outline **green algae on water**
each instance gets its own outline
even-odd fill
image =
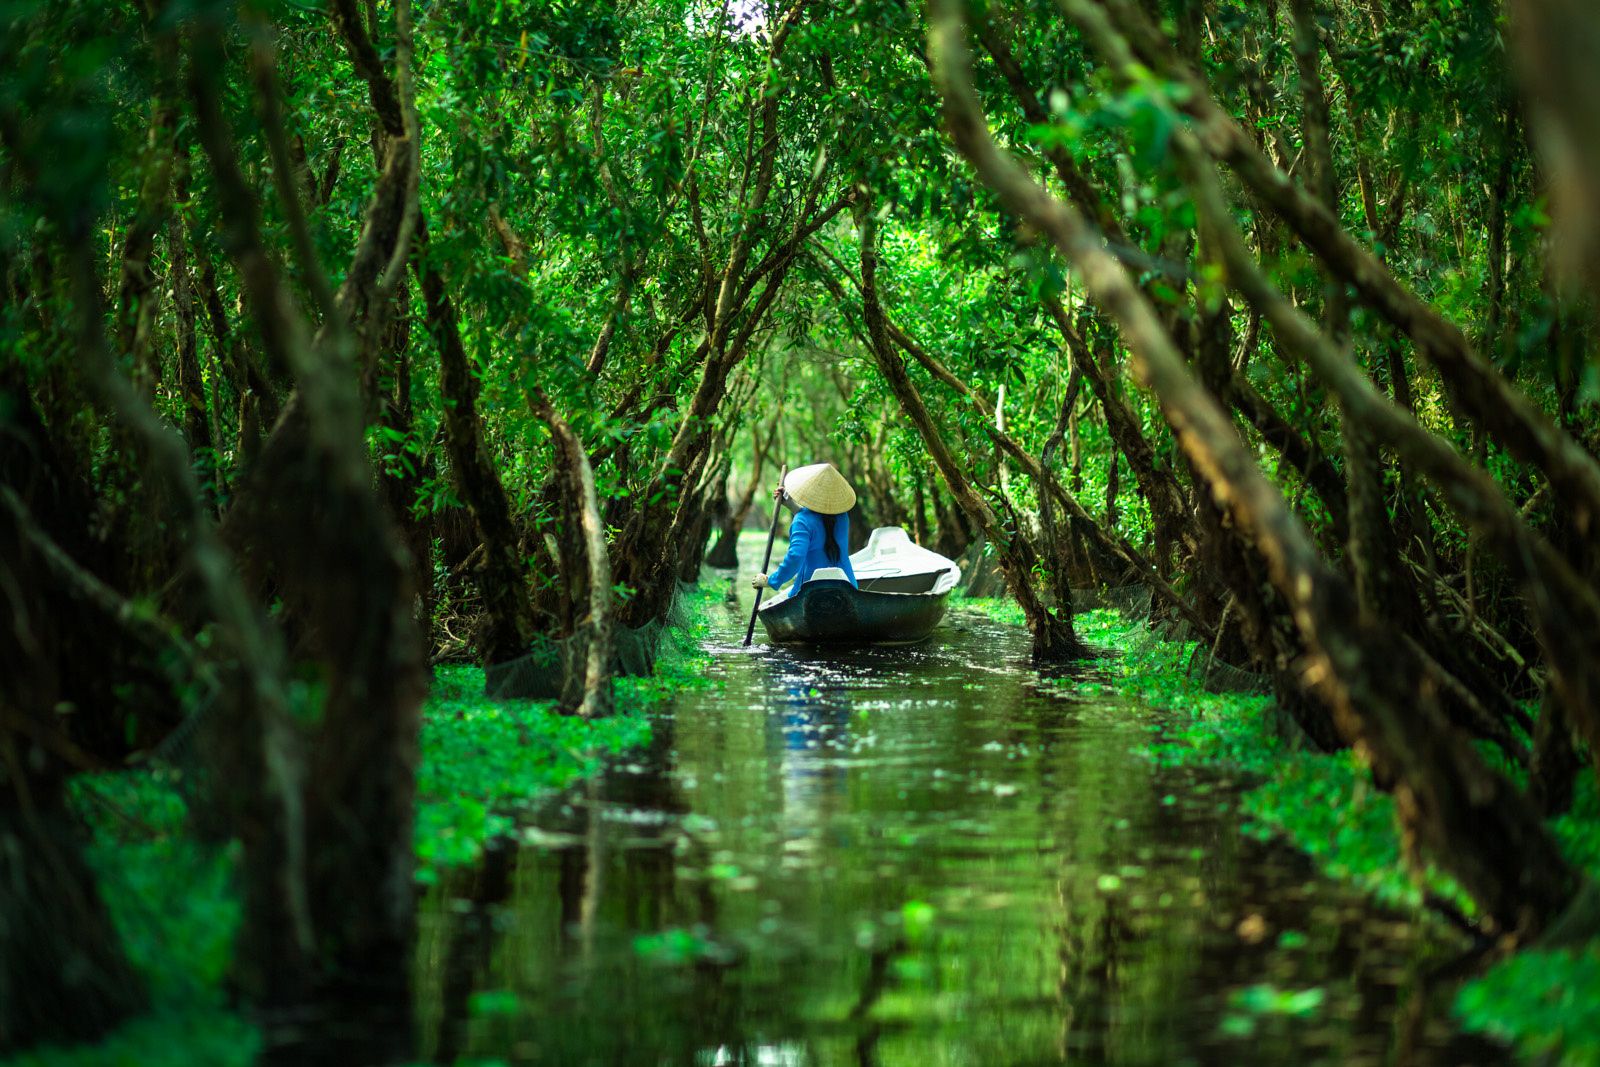
[[[1258,781],[1241,799],[1242,830],[1260,837],[1281,837],[1313,858],[1325,874],[1354,884],[1383,903],[1421,914],[1424,895],[1432,894],[1455,905],[1469,919],[1476,913],[1473,903],[1444,873],[1430,867],[1416,873],[1404,862],[1392,797],[1371,786],[1369,772],[1353,752],[1323,753],[1290,747],[1280,736],[1269,696],[1208,693],[1187,669],[1196,648],[1194,642],[1150,641],[1146,627],[1105,609],[1074,616],[1079,635],[1092,645],[1118,650],[1118,658],[1096,664],[1100,678],[1059,683],[1089,693],[1107,684],[1115,691],[1166,707],[1186,717],[1153,737],[1148,755],[1161,764],[1222,766],[1242,771]],[[1525,950],[1506,957],[1458,991],[1454,1010],[1464,1029],[1507,1041],[1521,1054],[1568,1067],[1600,1066],[1600,944],[1555,951]],[[1572,810],[1550,821],[1551,829],[1569,860],[1600,878],[1600,802],[1593,778],[1583,777]],[[967,600],[966,605],[1005,622],[1019,622],[1019,608],[1007,601]],[[1259,1012],[1236,1011],[1227,1021],[1237,1029],[1253,1031]],[[1520,783],[1524,775],[1491,750],[1484,755]],[[1260,1002],[1276,1007],[1279,999],[1259,996]]]
[[[178,771],[137,769],[82,775],[71,780],[71,802],[92,832],[87,854],[125,950],[149,989],[152,1008],[93,1044],[35,1049],[3,1063],[5,1067],[101,1067],[160,1063],[180,1067],[241,1067],[254,1061],[262,1045],[259,1030],[230,1006],[224,991],[241,907],[232,883],[233,848],[204,845],[193,834],[185,780]],[[476,861],[494,838],[515,829],[516,812],[598,770],[604,760],[650,739],[649,710],[676,692],[705,685],[708,656],[698,647],[709,616],[726,594],[726,580],[683,590],[683,626],[666,629],[653,677],[617,679],[617,715],[592,722],[555,713],[553,702],[489,700],[483,693],[483,671],[469,666],[439,667],[423,710],[417,789],[416,836],[417,878],[427,884],[444,868]]]

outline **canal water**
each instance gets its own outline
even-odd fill
[[[1450,989],[1430,979],[1460,949],[1440,932],[1387,913],[1315,872],[1299,853],[1242,835],[1234,804],[1241,786],[1214,772],[1159,767],[1141,751],[1169,714],[1114,698],[1075,699],[1037,680],[1022,631],[959,608],[923,647],[819,652],[739,646],[749,593],[717,619],[707,641],[714,686],[681,695],[654,720],[654,741],[531,817],[518,841],[441,880],[425,907],[416,977],[423,1051],[432,1063],[788,1065],[1229,1064],[1461,1064],[1499,1062],[1499,1052],[1455,1033],[1446,1014]]]

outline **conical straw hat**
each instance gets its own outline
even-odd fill
[[[841,514],[850,510],[856,502],[856,493],[838,470],[830,463],[818,463],[797,468],[788,472],[783,484],[788,495],[800,506],[821,514]]]

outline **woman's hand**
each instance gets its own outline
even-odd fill
[[[785,494],[785,490],[783,485],[780,481],[776,486],[773,493],[773,498],[776,500],[781,500]]]
[[[756,575],[752,580],[752,588],[759,590],[770,588],[768,583],[766,574],[762,573]]]

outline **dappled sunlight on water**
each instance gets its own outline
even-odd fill
[[[417,972],[424,1052],[447,1063],[458,1055],[555,1064],[896,1064],[1493,1063],[1494,1052],[1455,1036],[1426,977],[1458,949],[1316,876],[1302,856],[1240,834],[1235,785],[1214,774],[1159,767],[1140,752],[1164,713],[1111,699],[1087,701],[1052,692],[1027,666],[1025,634],[974,614],[955,613],[925,646],[821,653],[740,645],[744,619],[731,607],[709,640],[718,687],[682,695],[656,724],[651,748],[621,757],[601,777],[552,803],[527,824],[520,844],[441,880],[425,914]]]

